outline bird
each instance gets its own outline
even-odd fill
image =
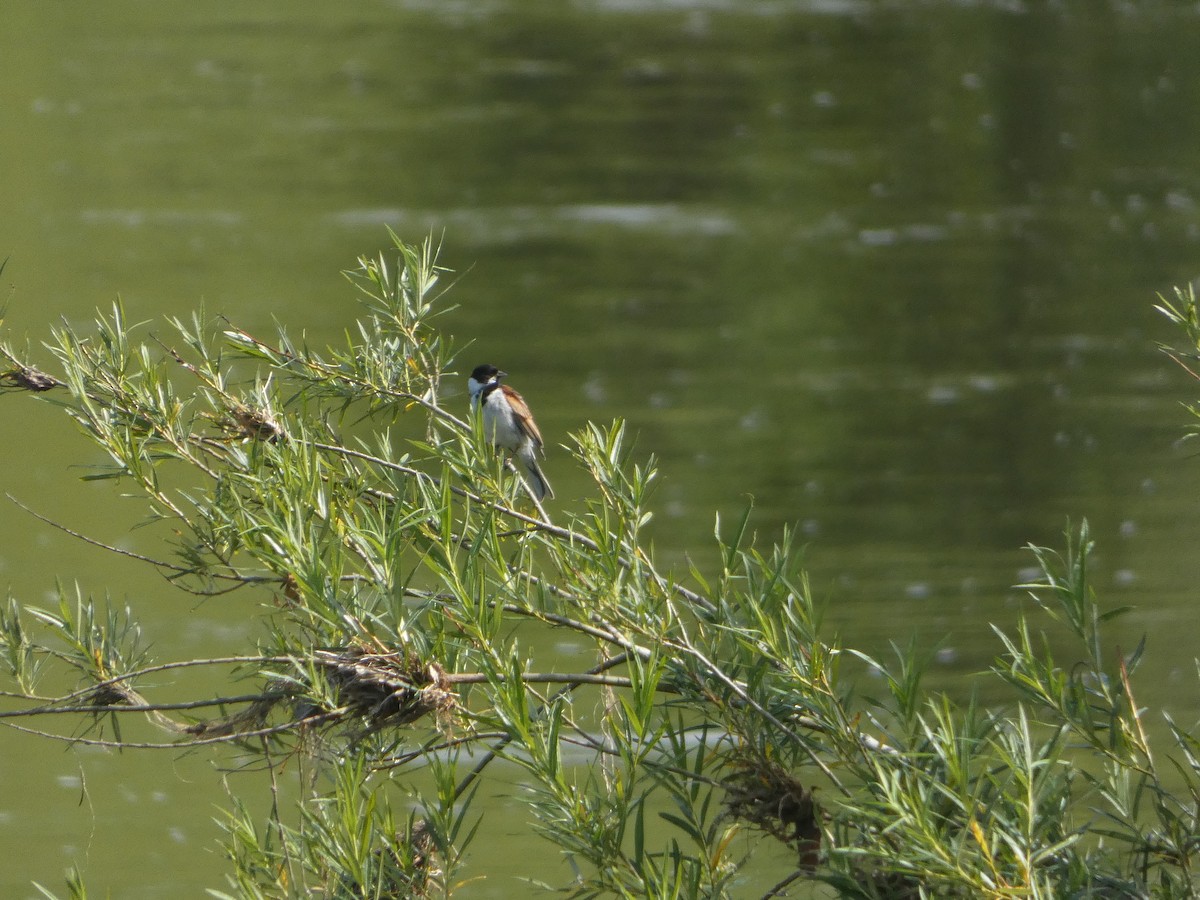
[[[484,433],[494,445],[511,453],[517,466],[537,501],[554,496],[550,485],[537,463],[538,454],[544,455],[542,436],[526,402],[516,390],[500,381],[508,374],[489,364],[481,364],[474,369],[468,380],[468,385],[472,410],[481,407]]]

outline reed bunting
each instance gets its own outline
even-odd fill
[[[508,374],[491,365],[484,364],[476,367],[469,378],[468,384],[472,409],[482,405],[482,421],[484,433],[494,445],[511,453],[517,466],[538,501],[554,496],[549,483],[540,469],[536,458],[539,453],[544,456],[542,437],[527,404],[518,392],[500,380]]]

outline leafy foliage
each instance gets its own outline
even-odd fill
[[[991,675],[1016,695],[1010,709],[986,709],[925,691],[916,647],[887,664],[827,641],[788,532],[770,549],[755,545],[746,517],[716,526],[716,566],[684,577],[660,569],[645,536],[656,463],[630,459],[622,423],[588,424],[569,438],[573,462],[591,478],[592,493],[554,522],[485,443],[478,423],[453,414],[441,401],[458,350],[435,326],[443,306],[435,248],[396,243],[395,258],[362,259],[349,277],[367,310],[343,348],[317,351],[281,332],[266,341],[228,322],[172,321],[172,338],[141,337],[118,305],[86,335],[62,325],[48,345],[58,372],[51,377],[7,346],[6,388],[59,402],[109,460],[89,475],[142,493],[171,550],[143,558],[181,590],[202,595],[237,592],[262,620],[267,639],[238,658],[157,662],[147,656],[134,612],[66,593],[52,612],[10,602],[0,613],[0,654],[14,687],[0,721],[88,720],[93,729],[72,741],[169,750],[228,744],[270,771],[275,800],[265,822],[234,798],[225,817],[228,898],[451,896],[474,877],[469,849],[484,823],[471,800],[500,757],[521,768],[533,829],[574,865],[570,896],[707,897],[732,895],[760,865],[764,846],[789,846],[793,866],[766,896],[821,883],[848,897],[1184,897],[1195,891],[1200,771],[1197,737],[1169,720],[1170,750],[1152,749],[1132,687],[1143,647],[1126,657],[1108,653],[1103,629],[1121,610],[1102,611],[1089,585],[1087,524],[1070,534],[1064,555],[1032,547],[1044,577],[1027,588],[1041,613],[1003,630]],[[248,690],[179,705],[148,700],[170,673],[230,669]],[[552,632],[577,646],[575,671],[541,671],[536,638]],[[883,674],[884,696],[858,701],[840,671],[848,659],[864,661]],[[1069,660],[1054,659],[1045,627],[1070,638]],[[64,695],[38,693],[66,672],[79,683]],[[1192,299],[1167,311],[1190,329],[1197,317]],[[281,801],[283,778],[301,793],[294,805]]]

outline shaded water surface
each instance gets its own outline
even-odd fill
[[[1153,5],[1039,13],[1018,4],[627,2],[406,2],[311,6],[253,1],[223,15],[193,4],[113,1],[101,12],[14,3],[0,39],[5,90],[0,241],[10,328],[38,342],[60,315],[77,324],[121,295],[132,321],[205,308],[262,331],[276,317],[317,344],[337,341],[359,311],[337,271],[386,244],[385,225],[410,240],[443,235],[443,261],[461,274],[447,326],[469,349],[462,370],[485,358],[502,365],[534,405],[551,444],[589,419],[628,418],[640,452],[660,459],[655,542],[667,558],[710,567],[714,511],[731,520],[754,497],[753,527],[769,542],[794,525],[832,632],[875,654],[916,631],[934,654],[933,681],[956,688],[998,652],[988,622],[1011,623],[1032,561],[1023,543],[1060,545],[1066,520],[1088,516],[1099,545],[1097,591],[1138,609],[1114,637],[1128,648],[1149,634],[1148,676],[1140,701],[1195,718],[1193,658],[1197,462],[1177,447],[1189,383],[1154,348],[1173,336],[1151,311],[1154,295],[1194,276],[1199,224],[1200,15]],[[223,864],[213,851],[215,776],[205,760],[59,752],[32,738],[1,734],[0,891],[32,897],[31,878],[56,887],[64,866],[77,860],[96,889],[124,897],[172,897],[218,886]],[[44,599],[57,576],[89,593],[129,597],[163,657],[241,652],[255,632],[240,599],[196,605],[131,565],[84,547],[10,507],[0,514],[0,572],[24,601]],[[0,397],[5,489],[58,520],[115,543],[142,513],[107,486],[74,486],[71,463],[96,461],[54,410]],[[561,450],[546,462],[564,509],[588,490]],[[517,855],[526,830],[476,841],[479,871]],[[511,897],[527,862],[463,893]],[[519,788],[486,802],[518,807]]]

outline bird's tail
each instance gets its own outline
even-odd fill
[[[531,489],[539,503],[548,497],[553,498],[554,494],[548,481],[542,472],[533,453],[519,453],[515,455],[515,460],[525,480]]]

